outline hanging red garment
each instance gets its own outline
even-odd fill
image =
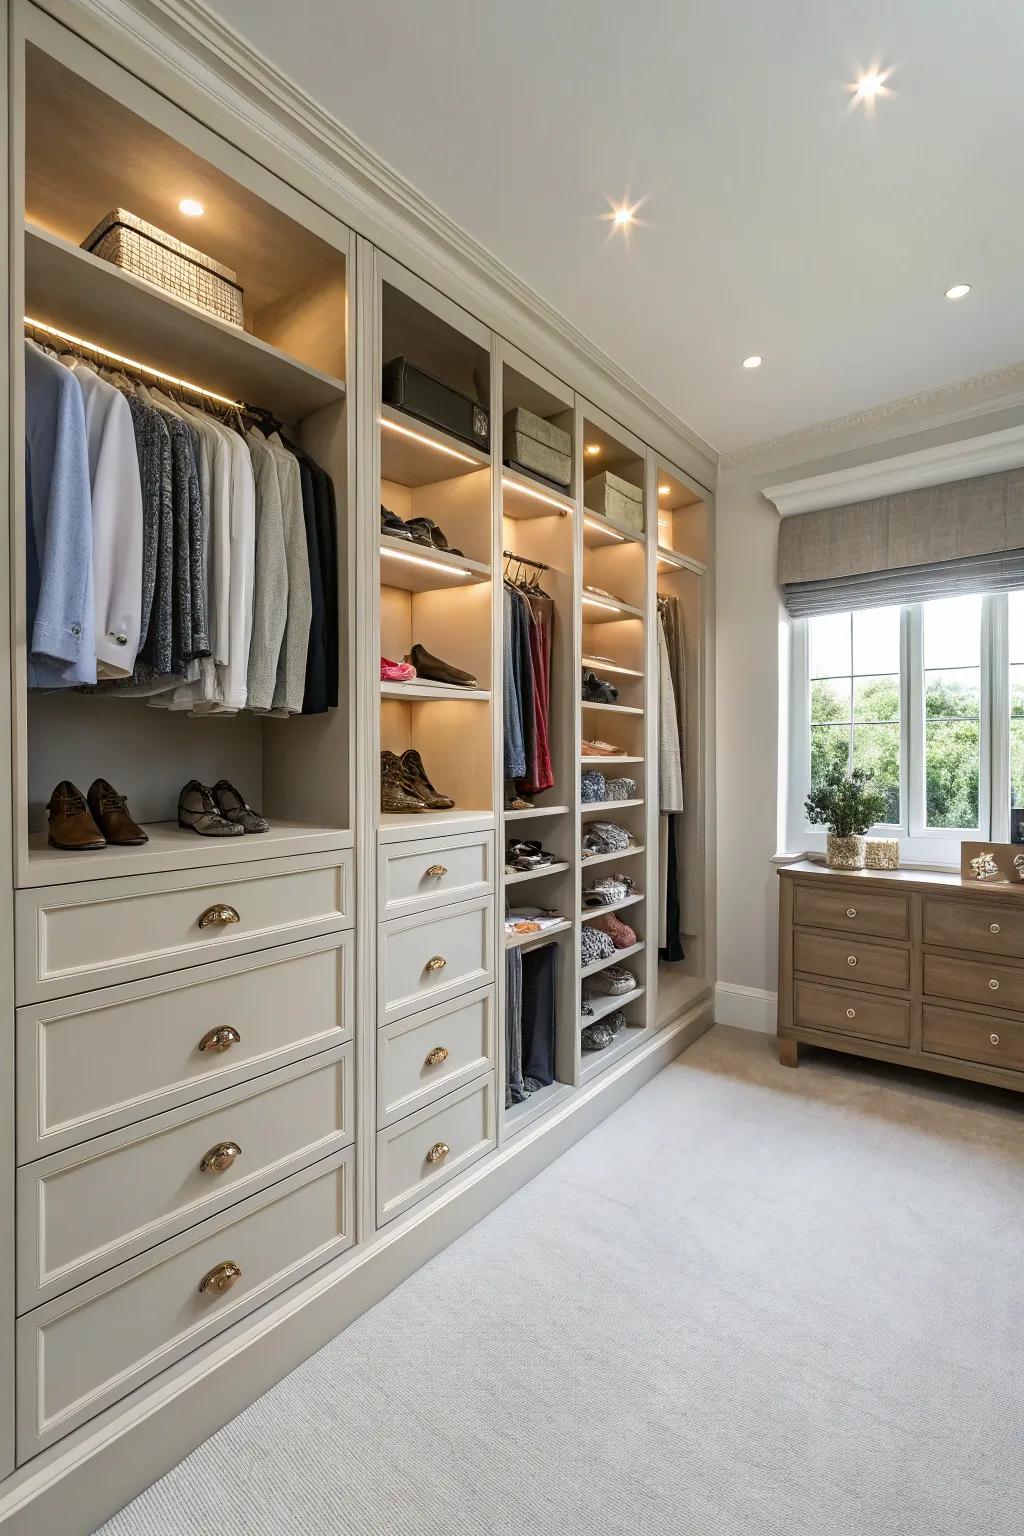
[[[526,789],[528,793],[537,793],[555,785],[550,752],[550,678],[552,649],[553,603],[549,596],[530,593],[527,598],[530,617],[530,655],[533,677],[534,727],[532,749],[528,757]]]

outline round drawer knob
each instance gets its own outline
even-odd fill
[[[990,1033],[990,1042],[994,1047],[1000,1044],[1000,1036],[996,1033]]]
[[[225,904],[214,904],[205,910],[197,920],[197,925],[201,930],[210,927],[222,927],[240,923],[240,917],[238,911],[232,906]]]
[[[447,962],[445,958],[438,955],[436,955],[426,962],[425,969],[427,973],[433,973],[441,970],[446,966]]]
[[[853,1007],[846,1009],[846,1014],[847,1018],[851,1020],[855,1019],[856,1015],[856,1011]]]
[[[432,1145],[426,1153],[426,1161],[432,1164],[440,1162],[449,1155],[450,1149],[448,1145],[441,1140]]]
[[[223,1294],[230,1290],[243,1275],[240,1266],[233,1261],[224,1261],[210,1270],[200,1283],[199,1292],[206,1295],[218,1295]]]
[[[999,989],[1000,982],[996,979],[991,979],[988,984],[990,989],[994,991]]]
[[[856,966],[858,962],[856,955],[851,955],[847,957],[847,964],[852,967]]]
[[[236,1143],[228,1141],[216,1145],[207,1152],[201,1160],[199,1167],[201,1173],[222,1173],[231,1167],[234,1162],[241,1154],[241,1147]]]
[[[847,917],[851,919],[855,918],[857,915],[857,909],[854,907],[849,907],[846,912]]]
[[[425,879],[439,879],[444,877],[447,873],[447,868],[440,864],[435,864],[427,868],[424,875]]]
[[[1000,925],[998,922],[994,922],[989,925],[989,931],[993,934],[998,934],[1000,931]]]
[[[439,1046],[431,1049],[428,1053],[425,1059],[425,1065],[431,1067],[441,1064],[448,1058],[449,1052],[444,1046]]]
[[[231,1026],[222,1026],[210,1030],[202,1038],[198,1044],[198,1050],[202,1053],[222,1053],[241,1041],[240,1033]]]

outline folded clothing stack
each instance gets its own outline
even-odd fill
[[[611,936],[588,923],[583,926],[580,939],[581,961],[584,967],[612,957],[615,952],[615,946]]]
[[[582,897],[584,906],[592,908],[611,904],[625,900],[634,893],[635,883],[630,877],[617,872],[583,888]]]
[[[503,454],[505,462],[540,477],[561,490],[571,484],[572,446],[570,434],[541,417],[523,408],[516,408],[506,413],[503,426]]]
[[[504,923],[504,932],[508,936],[543,932],[566,921],[559,912],[549,909],[524,906],[507,909]]]
[[[598,770],[587,770],[581,772],[581,799],[584,804],[599,804],[614,800],[628,800],[636,798],[637,790],[636,780],[626,777],[608,778]]]
[[[634,840],[631,833],[625,828],[613,822],[598,821],[587,824],[582,840],[581,849],[583,858],[591,857],[624,851],[634,846]]]
[[[641,488],[608,471],[604,471],[586,480],[584,487],[584,504],[591,511],[610,518],[636,532],[643,532],[643,498]]]

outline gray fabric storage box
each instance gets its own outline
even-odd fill
[[[584,483],[584,503],[589,510],[608,517],[637,532],[643,532],[643,494],[640,488],[605,470]]]
[[[515,408],[507,413],[504,419],[504,455],[506,462],[513,463],[562,487],[569,487],[572,478],[571,435],[542,418],[522,408]]]

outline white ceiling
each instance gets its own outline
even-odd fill
[[[212,0],[213,8],[307,92],[546,298],[720,452],[1016,362],[1024,358],[1024,212],[1019,163],[1024,131],[1024,6],[1014,0],[732,0],[516,0],[377,0],[371,5],[320,0]],[[845,84],[875,59],[897,68],[873,118],[848,111]],[[597,216],[627,193],[649,197],[628,247]],[[960,304],[943,300],[944,289],[962,279],[975,287]],[[743,357],[763,353],[762,369],[743,370]]]

